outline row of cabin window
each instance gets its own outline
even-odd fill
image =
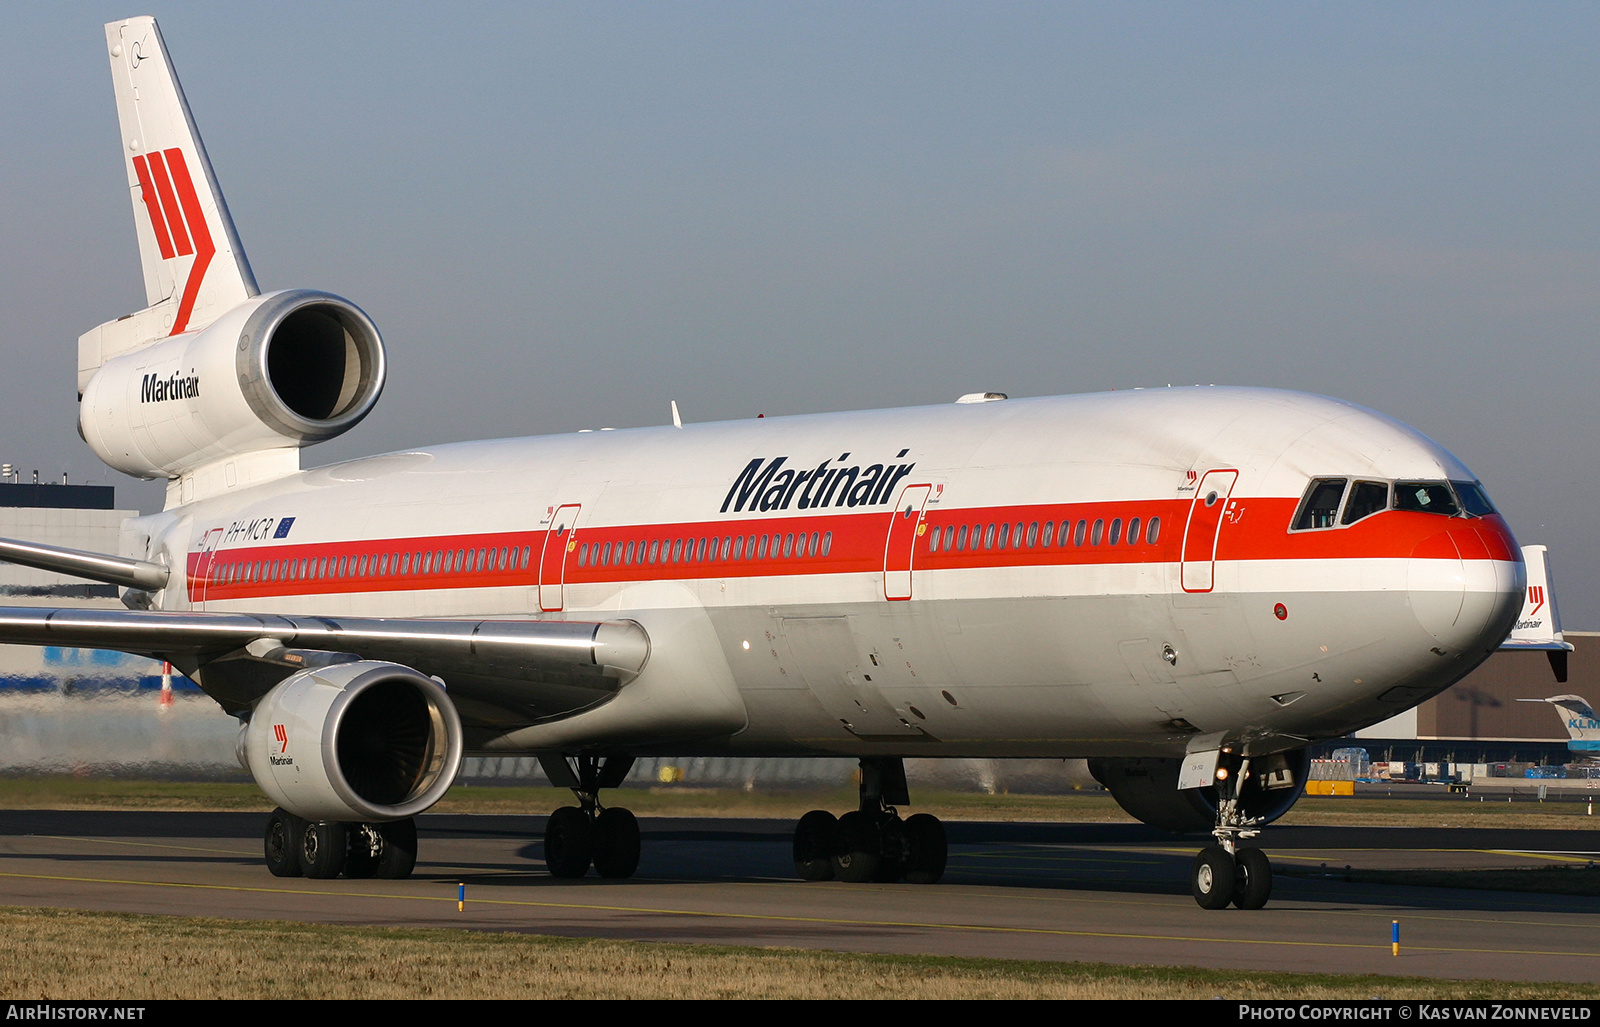
[[[831,550],[832,531],[823,533],[790,533],[742,536],[646,540],[584,544],[579,546],[577,566],[626,566],[634,564],[668,564],[734,560],[751,559],[802,558],[810,556],[828,556]]]
[[[965,550],[1049,547],[1083,546],[1086,542],[1091,546],[1127,544],[1140,545],[1142,534],[1144,543],[1157,544],[1160,532],[1160,517],[1151,517],[1146,525],[1137,516],[1128,522],[1125,535],[1121,517],[1110,520],[1109,532],[1104,518],[1091,522],[1086,519],[1061,521],[1058,529],[1054,521],[1046,521],[1041,529],[1040,522],[991,524],[951,525],[930,529],[928,548],[929,553],[960,552]]]
[[[357,578],[422,575],[527,569],[531,554],[529,546],[379,554],[374,555],[230,562],[212,565],[209,581],[221,585],[240,583],[309,580],[335,580]]]

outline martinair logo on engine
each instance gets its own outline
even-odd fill
[[[738,475],[722,504],[721,512],[761,511],[855,507],[880,505],[892,501],[894,485],[914,468],[915,464],[874,463],[869,465],[832,466],[836,463],[844,465],[851,455],[847,452],[834,459],[826,459],[813,468],[784,467],[789,457],[779,456],[769,460],[759,457],[752,459]],[[904,458],[910,450],[902,449],[894,459]]]
[[[176,371],[164,378],[156,374],[147,374],[142,377],[140,396],[140,403],[164,402],[168,401],[195,398],[199,396],[199,379],[192,369],[187,377]]]
[[[282,724],[275,724],[273,728],[275,740],[280,744],[280,754],[269,754],[269,763],[274,766],[282,766],[293,765],[293,758],[281,754],[286,752],[288,739],[286,725]]]

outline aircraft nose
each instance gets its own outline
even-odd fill
[[[1525,581],[1525,571],[1516,542],[1498,516],[1459,522],[1417,544],[1407,565],[1411,609],[1419,624],[1449,652],[1494,649],[1504,640],[1521,606]]]

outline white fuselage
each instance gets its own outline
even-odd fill
[[[1342,733],[1398,713],[1459,679],[1502,641],[1521,602],[1524,573],[1517,547],[1499,516],[1464,517],[1391,509],[1347,526],[1290,531],[1311,479],[1471,481],[1474,475],[1442,448],[1401,423],[1341,401],[1283,391],[1195,387],[603,432],[461,444],[355,460],[216,496],[134,521],[136,555],[187,567],[187,582],[158,596],[160,607],[328,616],[635,619],[650,633],[651,655],[642,673],[601,704],[581,710],[452,690],[473,748],[695,753],[1012,756],[1173,755],[1201,735],[1267,752]]]

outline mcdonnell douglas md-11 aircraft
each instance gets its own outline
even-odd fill
[[[947,405],[455,444],[302,470],[300,449],[346,432],[373,408],[385,381],[385,353],[375,324],[347,299],[304,289],[260,293],[153,19],[135,18],[106,27],[123,153],[150,306],[83,334],[78,359],[81,435],[105,463],[130,475],[169,480],[165,510],[127,521],[119,556],[7,541],[5,559],[122,586],[125,611],[0,609],[0,641],[113,649],[172,661],[241,723],[239,757],[278,807],[265,826],[265,861],[274,875],[405,877],[416,859],[415,817],[442,798],[465,753],[531,753],[578,802],[551,815],[543,843],[552,875],[629,877],[640,857],[634,816],[600,801],[640,755],[849,756],[861,760],[860,807],[803,816],[793,837],[796,872],[805,879],[937,881],[947,860],[943,825],[927,813],[906,817],[905,757],[1083,757],[1124,809],[1149,825],[1215,834],[1194,863],[1193,894],[1207,908],[1263,906],[1272,875],[1262,850],[1240,844],[1292,805],[1305,785],[1308,745],[1392,717],[1459,680],[1503,641],[1524,599],[1523,556],[1473,473],[1443,448],[1397,420],[1335,399],[1268,389],[1194,387],[1020,400],[979,392]]]

